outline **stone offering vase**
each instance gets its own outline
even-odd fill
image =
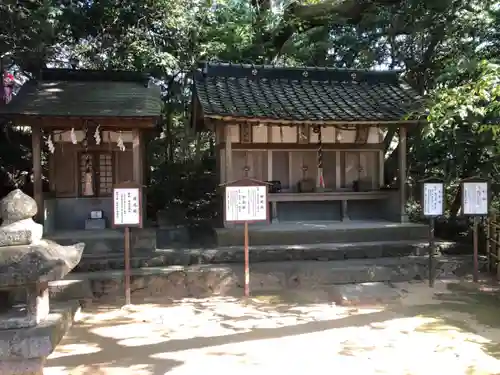
[[[0,375],[42,374],[45,358],[50,354],[71,324],[72,314],[68,312],[51,316],[51,309],[49,301],[49,282],[59,280],[65,277],[80,261],[85,244],[81,243],[70,246],[62,246],[54,242],[42,238],[43,226],[33,221],[32,217],[37,213],[37,205],[33,198],[16,189],[7,195],[0,203],[0,214],[3,220],[0,230]]]

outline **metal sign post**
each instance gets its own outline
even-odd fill
[[[224,205],[224,223],[244,223],[244,271],[245,275],[244,288],[245,297],[249,297],[250,293],[249,241],[248,224],[258,222],[269,222],[268,211],[269,213],[267,197],[268,184],[261,181],[250,179],[244,179],[225,184]]]
[[[491,199],[489,182],[488,180],[476,177],[461,180],[462,206],[462,214],[465,216],[473,216],[473,261],[474,265],[473,276],[473,281],[478,283],[479,277],[478,229],[480,218],[488,215]]]
[[[434,262],[435,248],[435,237],[434,233],[435,229],[435,219],[444,214],[444,203],[445,199],[444,192],[444,184],[442,180],[435,178],[429,178],[422,181],[422,206],[423,216],[429,219],[429,287],[434,287],[435,277],[435,266]]]
[[[124,182],[114,186],[113,191],[113,228],[124,228],[124,242],[125,284],[125,305],[131,304],[130,287],[130,227],[142,228],[143,224],[142,219],[142,186],[132,182]]]

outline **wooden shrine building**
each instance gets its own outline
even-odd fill
[[[14,125],[31,127],[32,133],[34,188],[34,196],[39,207],[40,219],[44,224],[47,232],[89,229],[92,225],[91,214],[103,215],[98,229],[110,228],[112,219],[112,184],[127,181],[133,181],[141,184],[145,183],[145,142],[148,131],[154,128],[159,119],[162,107],[159,87],[150,83],[149,77],[142,74],[131,72],[60,69],[46,69],[41,72],[39,79],[27,82],[9,104],[0,106],[0,116],[13,120]],[[42,150],[44,143],[48,151],[48,171],[49,191],[42,192]]]
[[[197,130],[208,129],[215,132],[219,178],[222,183],[246,177],[270,182],[271,225],[278,223],[326,221],[334,222],[357,221],[380,221],[405,222],[407,129],[418,124],[418,120],[407,120],[407,115],[421,102],[418,94],[402,81],[398,72],[342,70],[325,68],[285,68],[218,63],[203,65],[195,74],[192,124]],[[399,180],[397,189],[385,189],[384,184],[384,139],[390,127],[397,127],[399,136]]]

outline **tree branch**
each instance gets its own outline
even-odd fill
[[[293,3],[286,8],[284,15],[284,21],[282,29],[273,36],[268,37],[275,51],[281,51],[284,45],[292,36],[298,32],[302,33],[316,27],[328,25],[332,26],[351,25],[358,25],[362,20],[365,14],[375,11],[376,7],[382,6],[386,7],[401,4],[404,0],[327,0],[318,4],[304,5],[297,5],[297,3]]]

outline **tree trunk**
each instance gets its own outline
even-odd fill
[[[195,163],[198,164],[201,160],[201,146],[203,139],[202,141],[202,136],[201,132],[198,131],[196,134],[195,145]]]
[[[395,127],[389,127],[386,135],[384,139],[384,153],[387,153],[397,131],[397,128]]]
[[[174,144],[172,134],[173,109],[170,98],[169,99],[166,108],[167,115],[166,122],[165,134],[167,143],[167,159],[166,161],[171,164],[174,160]]]
[[[458,215],[459,211],[461,207],[461,186],[459,185],[452,201],[450,205],[449,204],[450,210],[450,218],[455,219]]]

